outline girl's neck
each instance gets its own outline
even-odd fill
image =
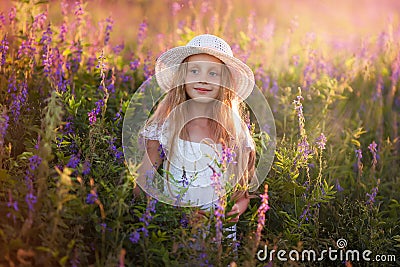
[[[188,107],[187,112],[188,110],[188,117],[193,119],[200,118],[204,119],[205,122],[209,121],[205,118],[209,118],[212,117],[212,105],[209,103],[203,103],[192,101]]]

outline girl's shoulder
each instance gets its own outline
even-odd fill
[[[154,140],[161,141],[165,139],[167,128],[168,130],[168,121],[164,122],[166,123],[160,122],[154,122],[146,123],[145,125],[140,132],[140,136],[146,139],[150,140]]]

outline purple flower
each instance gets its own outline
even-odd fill
[[[264,189],[264,194],[262,194],[260,195],[261,199],[261,204],[258,209],[257,211],[258,215],[258,220],[256,234],[256,245],[257,247],[260,240],[262,230],[265,224],[265,216],[266,212],[270,209],[268,201],[269,200],[268,191],[268,186],[269,185],[265,184]]]
[[[33,46],[34,40],[33,38],[29,38],[29,39],[22,41],[17,53],[17,59],[21,59],[24,54],[30,58],[32,58],[33,55],[36,54],[36,48]],[[32,60],[34,60],[33,58]]]
[[[63,43],[65,41],[66,35],[68,31],[68,27],[66,22],[64,21],[60,27],[59,39],[60,43]]]
[[[91,167],[90,169],[91,165],[89,161],[85,160],[82,167],[82,173],[83,175],[87,175],[90,173]]]
[[[377,186],[373,188],[371,194],[367,193],[366,196],[369,198],[366,203],[370,205],[372,205],[375,201],[376,196],[377,196],[379,184],[380,184],[380,179],[378,179]]]
[[[9,190],[9,200],[6,207],[11,208],[15,211],[19,211],[18,204],[18,202],[17,201],[13,201],[11,190]],[[9,218],[12,216],[14,221],[14,223],[16,218],[15,215],[10,212],[5,215]]]
[[[73,154],[70,158],[69,161],[66,166],[69,168],[76,169],[79,163],[80,163],[80,159],[79,155],[77,155]]]
[[[37,197],[31,193],[28,193],[25,198],[25,200],[28,205],[29,210],[32,211],[34,210],[34,205],[37,201]]]
[[[345,190],[341,187],[341,186],[337,178],[336,181],[335,187],[338,192],[341,192]]]
[[[51,52],[51,48],[49,47],[52,41],[52,33],[50,24],[49,23],[47,30],[44,32],[42,37],[39,43],[42,44],[43,44],[43,54],[42,56],[43,60],[44,72],[46,77],[50,74],[52,65],[53,63],[53,57]]]
[[[309,221],[309,217],[308,217],[310,213],[310,206],[308,203],[306,208],[305,208],[300,216],[300,219],[303,219],[308,222]]]
[[[140,65],[140,61],[139,59],[135,59],[135,60],[130,62],[130,69],[133,71],[137,70],[137,69]]]
[[[326,148],[325,147],[327,140],[324,134],[322,132],[321,134],[316,140],[316,144],[318,148],[322,150]]]
[[[86,201],[84,201],[88,204],[94,204],[98,199],[97,193],[96,192],[92,192],[88,194],[86,198]]]
[[[368,149],[369,149],[373,156],[373,160],[372,162],[373,166],[376,166],[377,162],[378,155],[377,154],[377,145],[374,140],[368,147]]]
[[[106,46],[108,44],[110,37],[110,33],[112,30],[113,24],[114,22],[111,17],[108,17],[106,20],[107,26],[106,24],[105,34],[104,45]]]
[[[82,62],[82,57],[83,49],[82,45],[80,41],[76,42],[74,42],[70,48],[71,52],[72,51],[68,61],[67,61],[65,65],[67,69],[73,73],[76,73],[78,70],[80,66],[81,60]]]
[[[161,159],[164,159],[166,156],[164,149],[161,143],[158,148],[158,151]]]
[[[232,148],[226,147],[224,144],[222,148],[222,153],[221,158],[219,162],[222,164],[226,164],[233,163],[233,164],[238,163],[234,161],[235,156],[236,158],[236,153],[234,152]]]
[[[135,230],[135,231],[130,234],[129,239],[133,244],[136,244],[140,239],[140,233]]]
[[[94,124],[95,123],[97,119],[97,115],[99,115],[101,111],[101,109],[104,105],[104,101],[102,98],[95,103],[96,107],[88,113],[89,121],[90,125]]]
[[[137,40],[138,46],[142,45],[145,38],[146,38],[147,26],[148,28],[147,22],[145,19],[139,26],[138,34],[137,36]]]
[[[14,7],[11,7],[11,8],[8,15],[9,17],[9,21],[11,25],[13,23],[16,16],[16,7],[12,6]]]
[[[144,223],[145,227],[147,227],[152,219],[153,218],[152,213],[154,213],[156,212],[155,207],[157,200],[155,199],[151,199],[147,204],[147,206],[145,211],[142,215],[142,217],[138,220]]]
[[[272,89],[271,87],[271,92],[272,92],[275,97],[277,93],[278,93],[279,89],[279,88],[276,78],[275,80],[274,78]]]
[[[113,52],[116,54],[118,54],[124,49],[125,45],[123,43],[118,45],[117,45],[113,47]]]
[[[8,53],[9,47],[9,43],[7,39],[7,34],[5,34],[1,42],[0,49],[1,58],[0,63],[0,67],[5,65],[6,61],[7,51]]]
[[[362,150],[360,149],[356,149],[355,151],[357,159],[360,160],[362,159]]]
[[[175,1],[172,5],[172,15],[174,18],[181,9],[182,8],[181,4],[180,4],[176,2]]]
[[[123,162],[123,153],[117,149],[114,143],[115,139],[116,138],[111,138],[111,140],[109,142],[109,149],[113,155],[117,160],[119,162]]]
[[[188,180],[186,172],[184,166],[183,167],[183,171],[182,178],[180,182],[182,183],[182,187],[187,187],[189,184],[189,180]]]
[[[47,11],[45,11],[45,12],[38,15],[34,17],[34,20],[32,26],[32,30],[34,31],[38,29],[41,30],[43,30],[45,23],[47,19]]]
[[[33,171],[40,165],[42,161],[41,157],[40,157],[37,155],[32,155],[34,156],[30,157],[29,162],[29,168],[32,172]]]
[[[189,221],[185,212],[184,214],[183,212],[182,217],[180,220],[180,223],[183,228],[187,228],[189,223]]]

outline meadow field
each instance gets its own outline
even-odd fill
[[[400,2],[387,0],[375,1],[316,0],[250,1],[228,0],[209,1],[171,0],[150,1],[140,0],[47,0],[21,0],[0,2],[0,266],[326,266],[400,266]],[[271,168],[260,187],[254,192],[248,208],[237,224],[237,241],[226,238],[218,239],[220,232],[219,224],[229,225],[225,216],[211,216],[201,221],[194,215],[198,208],[176,207],[149,197],[135,198],[133,194],[137,165],[129,165],[124,155],[122,137],[124,117],[129,112],[132,95],[146,96],[137,89],[154,74],[154,64],[158,56],[169,48],[186,44],[194,35],[209,33],[222,37],[231,45],[234,55],[251,67],[255,75],[257,88],[266,98],[273,114],[276,132],[274,159]],[[252,121],[259,158],[263,148],[268,147],[270,130]],[[231,206],[228,194],[223,210]],[[136,104],[137,109],[150,108]],[[313,259],[310,251],[317,252]]]

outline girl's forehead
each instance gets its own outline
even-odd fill
[[[219,63],[223,64],[223,62],[219,59],[211,55],[207,54],[195,54],[197,55],[192,55],[187,58],[187,62],[194,62],[198,61],[203,62],[208,62]]]

